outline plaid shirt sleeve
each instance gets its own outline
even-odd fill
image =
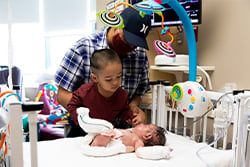
[[[89,80],[85,77],[89,75],[89,58],[91,51],[91,43],[86,40],[82,42],[69,49],[66,53],[56,73],[55,80],[61,87],[72,92],[78,88],[83,83],[81,82],[86,82],[83,80]]]
[[[66,53],[57,71],[55,76],[55,80],[58,84],[58,85],[71,92],[75,91],[78,87],[79,88],[82,84],[91,82],[90,74],[91,74],[90,68],[90,64],[89,59],[94,51],[94,50],[107,47],[105,42],[102,41],[106,41],[106,31],[102,31],[102,32],[83,38],[76,42],[76,44],[71,48]]]

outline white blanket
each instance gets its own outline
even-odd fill
[[[181,136],[176,135],[171,133],[167,133],[167,139],[168,145],[173,149],[170,159],[156,160],[150,160],[140,159],[136,157],[135,153],[128,153],[107,157],[88,157],[82,154],[81,149],[81,143],[83,139],[82,137],[73,138],[69,138],[47,141],[38,142],[38,161],[39,167],[82,167],[88,165],[92,167],[98,167],[102,166],[117,167],[139,166],[148,167],[207,167],[207,163],[211,167],[228,167],[232,166],[233,162],[233,154],[232,150],[225,151],[223,150],[218,150],[210,147],[206,147],[200,151],[200,157],[206,161],[204,162],[197,157],[196,153],[198,149],[207,145],[203,143],[197,143]],[[24,167],[30,167],[30,152],[29,143],[24,143]]]

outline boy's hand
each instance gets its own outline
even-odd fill
[[[141,123],[145,123],[146,121],[146,117],[144,112],[137,106],[134,106],[130,108],[132,111],[134,115],[134,118],[132,120],[132,125],[137,125]]]

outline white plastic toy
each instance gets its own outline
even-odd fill
[[[177,102],[177,107],[182,114],[187,117],[190,118],[202,116],[205,112],[207,112],[210,99],[207,94],[205,90],[199,83],[191,81],[185,81],[187,82],[179,83],[173,85],[171,94],[173,99]]]

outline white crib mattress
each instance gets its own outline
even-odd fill
[[[160,160],[150,160],[140,159],[135,156],[135,153],[131,153],[121,154],[113,156],[107,157],[89,157],[82,154],[80,145],[83,138],[82,137],[72,138],[68,138],[46,141],[38,142],[38,167],[81,167],[89,165],[91,167],[109,166],[110,167],[131,167],[135,166],[152,167],[209,167],[228,167],[232,166],[233,162],[233,150],[218,150],[210,147],[206,147],[200,151],[200,156],[205,162],[202,161],[196,154],[197,150],[202,147],[207,146],[203,143],[197,143],[181,136],[176,135],[168,132],[167,137],[168,144],[173,150],[171,154],[171,158],[167,160],[166,159]],[[24,143],[24,167],[30,167],[30,148],[29,143]]]

